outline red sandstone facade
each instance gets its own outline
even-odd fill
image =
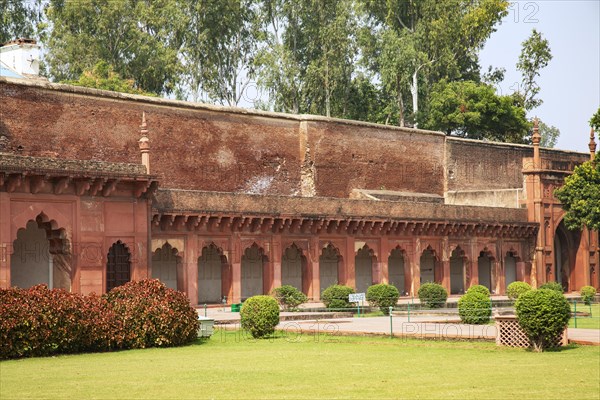
[[[537,284],[558,279],[570,292],[588,284],[599,287],[598,232],[568,232],[561,223],[563,211],[551,192],[576,165],[588,160],[591,155],[525,146],[481,142],[451,138],[438,133],[311,116],[299,116],[224,108],[71,87],[0,78],[0,287],[43,283],[84,293],[101,293],[130,279],[157,277],[169,286],[186,292],[194,304],[232,302],[292,283],[316,301],[325,287],[337,281],[363,291],[372,283],[391,282],[407,295],[416,294],[421,282],[437,281],[457,295],[478,282],[501,294],[514,279]],[[139,132],[142,112],[147,119]]]

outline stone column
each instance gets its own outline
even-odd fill
[[[0,225],[0,288],[6,288],[10,287],[10,257],[12,250],[12,243],[15,238],[11,237],[10,203],[8,193],[4,192],[0,192],[0,221],[4,221]]]
[[[390,251],[389,246],[389,241],[387,237],[380,237],[380,248],[378,262],[379,266],[378,271],[379,269],[378,279],[373,281],[376,283],[384,283],[389,284],[389,268],[388,261]]]
[[[420,285],[420,266],[421,246],[420,239],[414,237],[413,242],[413,248],[411,254],[409,255],[411,276],[411,287],[410,294],[413,296],[417,296]]]
[[[236,233],[232,238],[232,249],[231,262],[232,276],[231,303],[239,303],[241,299],[241,270],[242,248],[241,238]]]
[[[185,290],[192,304],[198,304],[198,259],[200,255],[200,252],[203,246],[203,240],[202,240],[199,248],[199,243],[200,239],[195,232],[190,232],[186,234],[185,243],[185,249],[183,253],[183,268],[184,272],[183,277]]]
[[[271,290],[282,285],[281,272],[282,254],[284,250],[282,247],[281,236],[277,235],[272,237],[271,254],[268,260],[271,260],[271,267],[272,269],[268,275],[272,278],[266,288],[266,293],[270,293]]]
[[[442,270],[442,277],[441,282],[442,286],[446,289],[448,293],[451,293],[450,274],[450,255],[451,257],[449,245],[447,236],[445,237],[442,243],[442,252],[441,256]]]
[[[311,290],[309,296],[311,296],[314,301],[320,301],[320,266],[319,262],[320,252],[321,252],[319,238],[315,236],[310,238],[309,244],[309,248],[307,252],[307,259],[308,267],[311,271]]]
[[[353,237],[346,237],[346,248],[344,254],[344,262],[341,269],[342,274],[339,274],[340,279],[343,284],[354,288],[356,287],[355,280],[355,241]]]

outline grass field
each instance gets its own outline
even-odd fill
[[[525,350],[500,348],[491,343],[427,341],[366,337],[337,337],[323,336],[279,337],[263,340],[244,339],[239,332],[217,331],[210,340],[179,348],[135,350],[112,353],[76,355],[5,361],[0,363],[0,399],[77,399],[81,398],[120,399],[216,398],[221,399],[350,398],[495,399],[500,398],[579,399],[600,397],[600,347],[572,346],[557,352],[533,353]]]

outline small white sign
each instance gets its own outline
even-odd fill
[[[366,301],[366,298],[365,293],[356,293],[352,294],[349,294],[349,302],[353,303],[362,302]]]

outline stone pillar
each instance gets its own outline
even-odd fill
[[[183,253],[183,267],[184,273],[183,277],[184,283],[183,285],[188,296],[190,298],[191,304],[198,304],[198,259],[203,246],[203,240],[199,247],[199,238],[195,232],[190,232],[186,234],[185,243],[185,249]]]
[[[309,296],[311,296],[314,301],[320,301],[320,268],[319,259],[321,251],[319,242],[319,238],[315,236],[310,238],[309,244],[309,248],[307,253],[307,257],[308,267],[311,271],[311,290]]]
[[[410,294],[413,296],[417,296],[420,285],[420,266],[421,246],[420,239],[416,238],[413,241],[413,250],[409,256],[410,261],[411,281],[411,287]]]
[[[341,266],[342,272],[339,276],[343,284],[354,288],[356,287],[355,282],[355,241],[353,237],[346,237],[346,248],[344,254],[344,262]]]
[[[0,192],[0,221],[3,221],[0,225],[0,288],[6,288],[10,287],[10,256],[12,252],[13,242],[16,238],[11,237],[10,201],[8,193],[4,192]]]
[[[232,239],[232,251],[231,260],[232,278],[231,303],[239,303],[241,299],[241,268],[242,248],[242,244],[239,235],[234,235]]]
[[[448,293],[451,293],[450,272],[450,262],[451,252],[449,246],[448,239],[449,238],[445,237],[442,243],[442,252],[441,256],[442,270],[442,276],[441,283]]]
[[[272,238],[271,253],[269,260],[271,260],[271,269],[269,275],[272,279],[270,280],[269,285],[264,289],[266,289],[265,293],[270,293],[271,290],[282,285],[281,270],[282,256],[284,249],[282,248],[281,235],[277,235]]]
[[[469,287],[479,284],[478,269],[478,262],[479,254],[477,250],[476,242],[472,240],[471,244],[470,255],[468,263],[468,267],[470,268],[470,276],[471,278]],[[467,287],[465,291],[469,288]]]
[[[389,283],[389,267],[388,263],[390,254],[389,241],[387,237],[380,237],[380,249],[378,261],[379,269],[378,279],[373,281],[376,283]]]

